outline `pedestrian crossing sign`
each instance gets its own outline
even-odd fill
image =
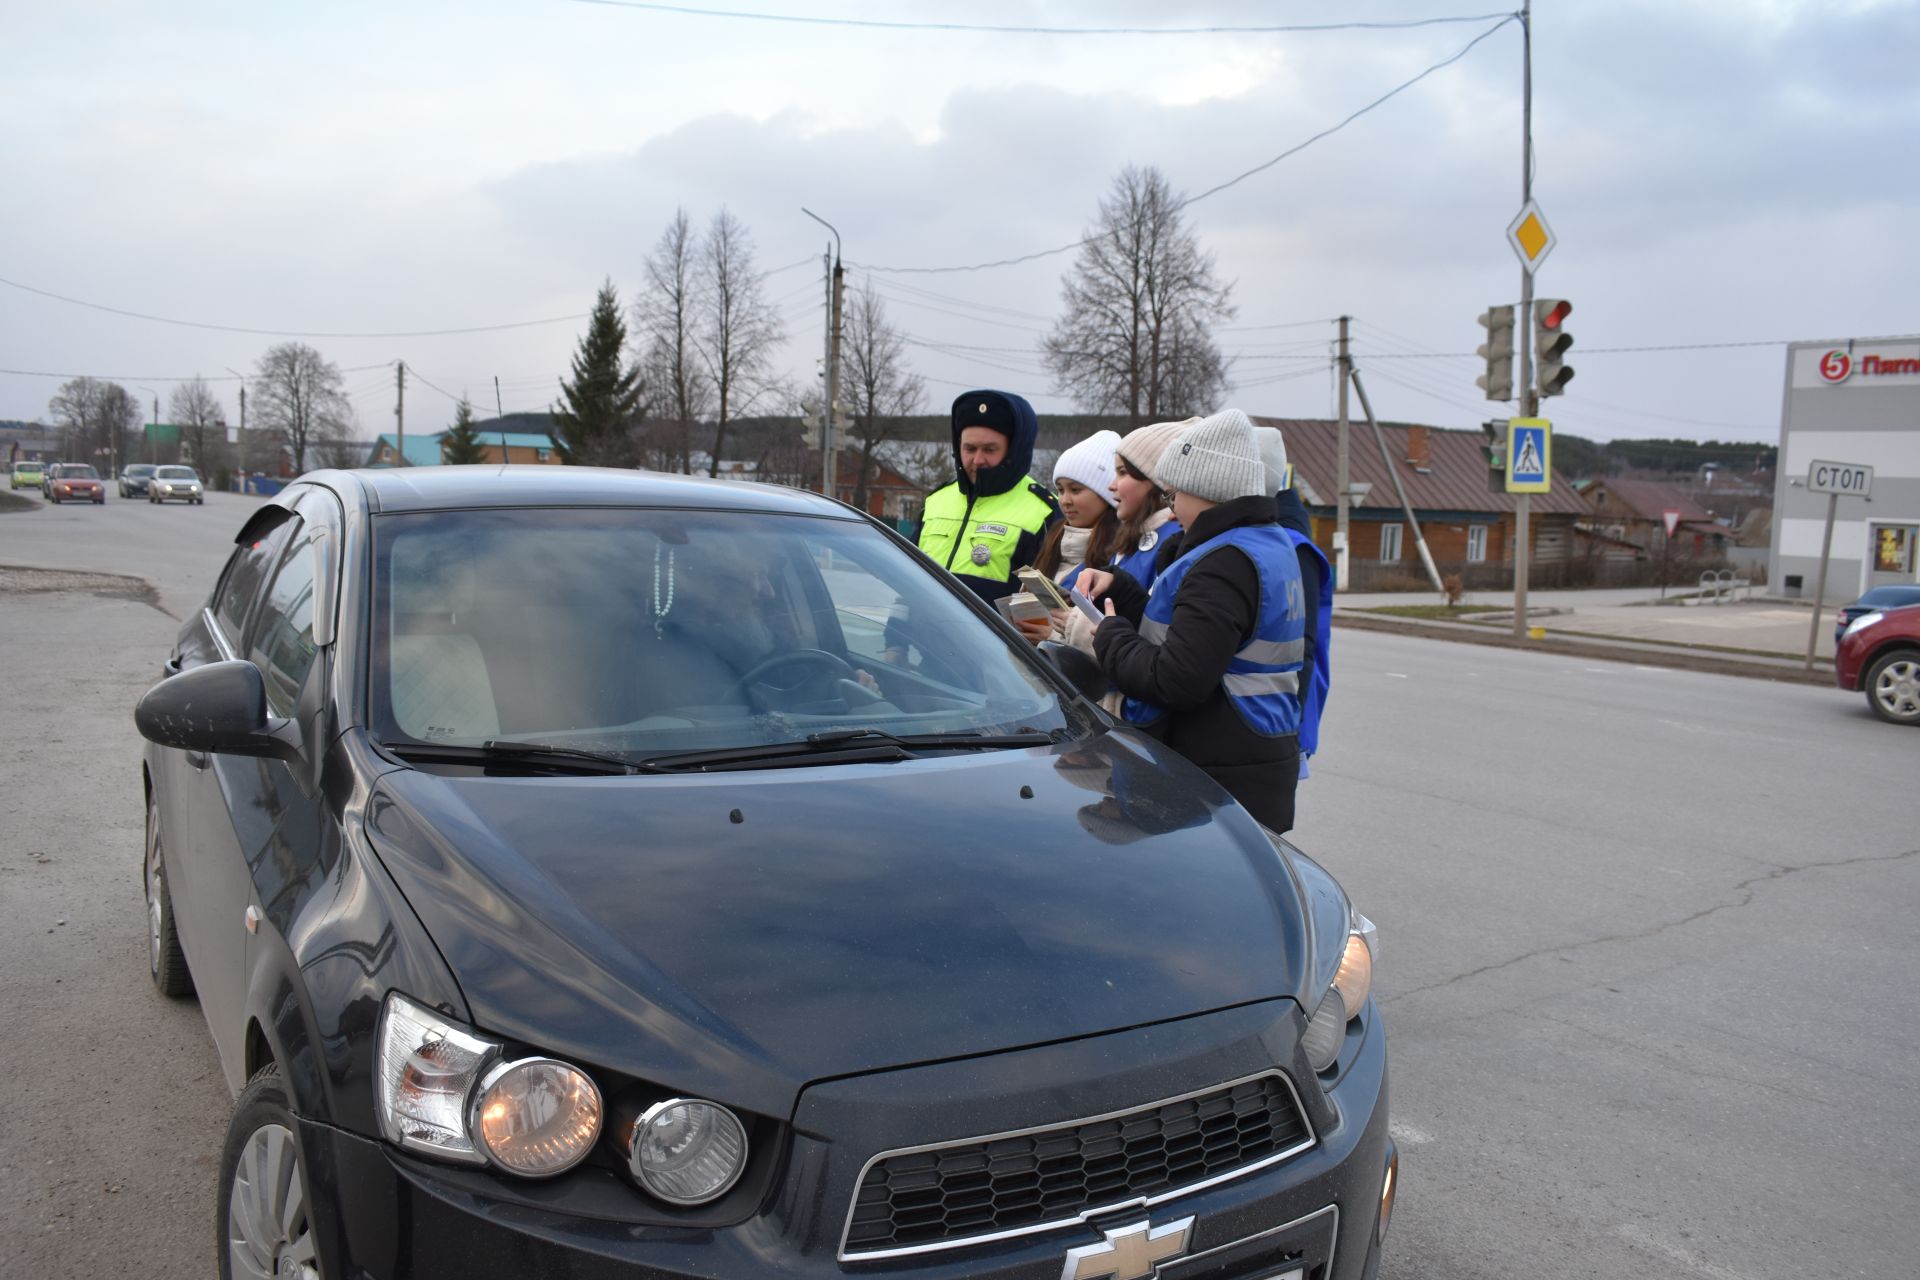
[[[1510,493],[1547,493],[1551,487],[1551,424],[1545,419],[1513,418],[1508,424],[1506,491]]]

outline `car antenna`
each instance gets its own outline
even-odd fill
[[[501,470],[498,474],[503,474],[509,457],[508,450],[508,441],[504,413],[502,406],[498,376],[494,375],[493,379],[496,393],[496,411],[500,424],[500,431],[502,438],[502,457]]]

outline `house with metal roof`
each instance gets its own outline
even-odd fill
[[[1505,493],[1498,475],[1490,472],[1482,433],[1415,424],[1381,423],[1385,456],[1364,420],[1349,425],[1350,563],[1352,589],[1424,585],[1425,578],[1413,536],[1394,486],[1396,472],[1440,573],[1461,575],[1469,587],[1491,587],[1511,582],[1518,496]],[[1281,429],[1297,487],[1311,517],[1315,542],[1333,559],[1339,424],[1335,420],[1255,417],[1254,424]],[[1579,567],[1594,551],[1575,529],[1589,514],[1589,506],[1563,474],[1554,472],[1550,493],[1532,495],[1530,530],[1533,586],[1550,586],[1575,581]]]
[[[393,434],[382,434],[375,440],[365,465],[374,468],[404,466],[436,466],[442,464],[442,440],[445,431],[418,434],[408,433],[403,444]],[[514,463],[560,463],[551,438],[542,433],[488,431],[483,428],[477,432],[477,440],[487,452],[483,462],[497,465],[503,461]]]

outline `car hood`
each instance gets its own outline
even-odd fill
[[[383,775],[366,812],[375,847],[453,969],[476,1023],[487,1031],[674,1088],[706,1092],[765,1114],[784,1115],[802,1086],[817,1079],[1034,1045],[1168,1020],[1261,999],[1305,996],[1312,947],[1297,874],[1248,815],[1199,771],[1140,736],[1114,734],[1064,746],[869,764],[692,775],[571,778],[452,777],[407,768]]]

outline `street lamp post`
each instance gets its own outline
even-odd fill
[[[246,492],[246,376],[228,366],[226,370],[240,380],[239,393],[239,421],[236,440],[237,460],[235,469],[239,482],[239,492]]]
[[[138,389],[148,392],[152,397],[153,411],[151,428],[148,432],[143,453],[143,460],[150,463],[155,461],[154,452],[158,435],[158,393],[155,389],[139,385]]]

